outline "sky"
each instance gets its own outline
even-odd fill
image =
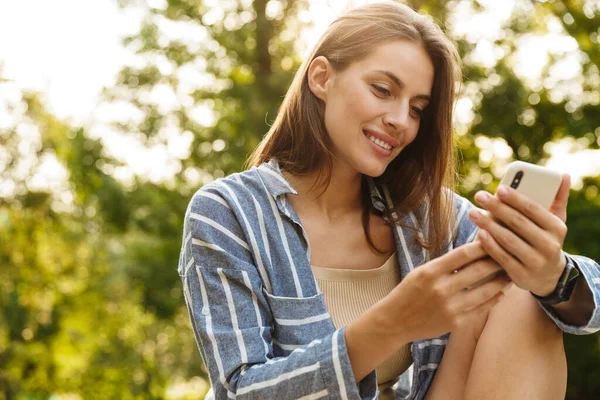
[[[139,23],[133,15],[123,15],[112,0],[91,1],[71,0],[18,0],[0,0],[0,63],[4,64],[4,76],[15,79],[21,87],[44,91],[51,112],[60,118],[72,117],[76,122],[82,122],[94,107],[101,89],[111,84],[128,53],[120,45],[122,35],[134,32]]]
[[[82,1],[78,0],[0,0],[0,61],[3,76],[13,82],[13,89],[33,89],[42,93],[49,112],[74,124],[87,126],[94,135],[102,137],[110,154],[127,162],[129,166],[116,172],[117,178],[129,182],[135,174],[145,175],[154,181],[165,180],[179,171],[176,160],[186,156],[191,138],[182,136],[175,138],[165,147],[146,149],[134,140],[125,138],[102,125],[112,117],[117,118],[117,111],[97,107],[100,91],[113,83],[120,69],[124,64],[133,60],[133,56],[121,46],[121,37],[137,32],[143,13],[134,9],[125,13],[117,7],[115,0]],[[467,2],[457,3],[461,20],[453,26],[460,34],[477,41],[479,63],[492,65],[497,57],[491,45],[500,25],[510,14],[516,0],[497,1],[487,0],[488,12],[475,16],[468,16]],[[556,36],[545,40],[533,37],[523,43],[515,70],[525,79],[534,80],[548,54],[554,51],[571,51],[575,41],[563,38],[557,31]],[[600,174],[600,153],[591,151],[579,152],[576,157],[571,151],[577,144],[568,140],[556,147],[548,166],[571,173],[576,181],[583,175]],[[308,49],[330,22],[351,4],[356,5],[367,2],[358,0],[336,1],[314,0],[308,14],[300,17],[314,21],[314,27],[303,33],[304,48]],[[457,104],[458,119],[468,121],[472,115],[473,104],[466,98]],[[42,186],[45,181],[61,181],[65,175],[57,170],[58,165],[50,159],[46,171],[54,171],[54,175],[36,178]],[[0,127],[9,125],[10,119],[2,113],[2,96],[10,96],[10,89],[0,95]],[[567,58],[566,64],[561,67],[564,73],[573,73],[577,60]],[[484,142],[503,153],[501,144]],[[149,4],[160,6],[165,0],[148,0]],[[156,168],[157,163],[162,164],[164,168]],[[205,110],[203,117],[210,119]],[[467,19],[469,24],[461,23]]]

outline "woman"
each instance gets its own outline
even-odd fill
[[[251,158],[251,169],[205,185],[191,200],[186,216],[179,270],[196,338],[211,381],[210,397],[282,399],[351,398],[471,399],[504,398],[563,399],[566,385],[566,367],[561,330],[581,334],[599,330],[599,292],[591,283],[599,275],[599,266],[585,257],[564,255],[561,248],[566,231],[564,223],[569,184],[566,176],[550,212],[537,207],[509,189],[503,197],[480,192],[476,198],[504,227],[453,193],[454,156],[451,122],[456,80],[460,75],[455,48],[434,23],[405,6],[394,4],[372,4],[351,11],[332,24],[296,75],[275,122]],[[576,267],[582,273],[570,298],[557,282]],[[511,280],[502,275],[479,285],[478,281],[504,268]],[[559,296],[559,304],[547,304]]]

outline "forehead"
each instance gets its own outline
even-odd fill
[[[429,94],[433,85],[434,73],[434,66],[426,50],[421,44],[402,40],[382,44],[376,47],[365,57],[353,63],[348,69],[362,76],[377,73],[374,71],[387,71],[397,76],[404,84],[408,88],[413,89],[420,94]]]

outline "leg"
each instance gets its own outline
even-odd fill
[[[566,388],[566,361],[561,332],[547,316],[529,293],[513,286],[507,293],[505,298],[490,311],[489,315],[483,315],[469,325],[452,333],[442,361],[427,395],[428,400],[441,399],[454,400],[471,399],[475,400],[498,399],[564,399]]]
[[[477,344],[480,336],[487,321],[488,313],[476,317],[466,325],[456,330],[451,333],[441,362],[437,370],[433,381],[427,393],[426,400],[456,400],[465,398],[465,390]]]
[[[491,399],[564,399],[566,390],[567,369],[562,332],[544,312],[532,296],[527,292],[513,285],[502,301],[490,311],[487,321],[477,344],[465,390],[465,398],[482,400]]]

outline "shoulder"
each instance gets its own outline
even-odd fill
[[[184,221],[184,235],[193,237],[200,241],[214,245],[218,248],[230,251],[237,248],[241,251],[250,249],[245,239],[245,233],[247,229],[251,229],[255,225],[256,215],[256,208],[253,203],[254,191],[252,182],[256,179],[251,170],[239,173],[235,173],[206,184],[195,192],[190,201],[187,208]]]
[[[184,219],[183,233],[185,245],[190,244],[190,249],[194,249],[197,259],[203,258],[204,262],[209,264],[217,260],[224,262],[229,256],[250,263],[252,259],[251,250],[247,234],[248,230],[254,229],[255,224],[254,208],[247,205],[247,197],[251,190],[244,184],[247,180],[244,173],[238,173],[219,179],[205,185],[196,191],[189,202]]]
[[[187,208],[184,223],[184,228],[193,232],[205,230],[210,230],[209,225],[216,229],[224,228],[242,235],[242,231],[251,233],[259,230],[270,221],[271,210],[276,207],[270,191],[264,183],[257,167],[241,172],[235,173],[207,184],[195,192],[190,201]]]
[[[195,192],[190,201],[188,207],[188,212],[193,212],[205,214],[228,212],[239,207],[243,208],[246,203],[253,198],[260,197],[261,186],[260,183],[260,178],[254,169],[232,174],[214,181],[203,186]]]

